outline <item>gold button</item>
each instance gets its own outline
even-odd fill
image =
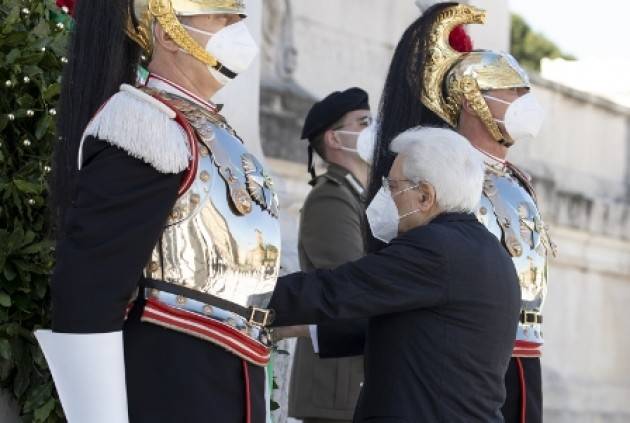
[[[520,257],[521,256],[523,252],[523,248],[522,247],[519,243],[515,242],[512,244],[513,251],[516,257]]]
[[[487,213],[487,209],[485,207],[481,207],[480,209],[480,213],[483,215],[486,215]]]
[[[205,146],[201,146],[200,149],[200,154],[203,158],[204,157],[208,156],[209,152],[207,148]]]
[[[178,207],[174,207],[170,215],[170,218],[174,220],[180,219],[182,217],[182,213],[180,209]]]
[[[200,202],[200,198],[199,194],[193,193],[190,197],[190,202],[194,205],[198,204]]]
[[[204,182],[208,182],[208,181],[210,178],[210,176],[208,172],[204,170],[200,174],[200,179]]]

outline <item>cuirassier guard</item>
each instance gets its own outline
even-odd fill
[[[274,316],[265,308],[278,276],[280,246],[277,199],[270,176],[209,99],[250,65],[259,51],[243,20],[247,15],[245,0],[79,0],[74,14],[75,24],[63,81],[58,143],[55,160],[54,209],[58,219],[57,263],[52,278],[53,329],[36,332],[51,370],[66,416],[71,423],[180,422],[264,423],[268,414],[268,394],[265,367],[270,358],[269,326]],[[136,76],[141,62],[150,70],[146,78]]]
[[[514,263],[521,285],[522,307],[512,358],[506,377],[506,400],[502,411],[506,422],[542,422],[542,400],[540,358],[543,344],[542,323],[542,309],[547,290],[547,258],[556,251],[541,215],[529,176],[506,160],[509,147],[516,143],[532,141],[541,128],[544,114],[530,90],[531,86],[527,74],[512,56],[506,53],[472,49],[472,42],[463,29],[464,24],[480,24],[485,22],[485,12],[475,7],[453,3],[442,3],[429,8],[405,33],[396,50],[385,86],[379,118],[381,122],[370,190],[371,196],[380,188],[381,178],[389,172],[392,158],[388,151],[391,140],[406,129],[417,126],[452,127],[467,138],[482,154],[486,163],[486,177],[481,201],[477,211],[478,219],[501,241]]]

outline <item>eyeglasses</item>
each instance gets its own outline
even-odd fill
[[[393,198],[403,193],[419,187],[421,183],[420,182],[416,183],[414,181],[407,179],[394,179],[387,177],[382,177],[382,185],[384,189],[390,193]],[[395,187],[395,185],[400,182],[404,182],[414,184],[410,186],[394,193],[392,190],[392,184],[393,182]]]

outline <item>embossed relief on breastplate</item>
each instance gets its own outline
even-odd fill
[[[278,199],[273,187],[273,182],[271,176],[267,174],[259,161],[242,146],[242,141],[235,132],[225,121],[222,116],[211,112],[187,100],[172,94],[160,92],[159,95],[165,98],[175,107],[184,114],[197,133],[202,144],[210,151],[213,161],[219,170],[221,176],[228,186],[230,199],[233,207],[240,214],[245,215],[251,212],[254,202],[273,216],[278,218]]]
[[[546,294],[547,264],[547,251],[552,252],[551,244],[548,233],[537,207],[532,197],[521,185],[518,180],[508,173],[491,168],[486,173],[483,189],[483,194],[477,214],[479,219],[503,244],[513,259],[521,286],[523,306],[524,310],[540,310]]]
[[[278,203],[277,196],[273,190],[274,186],[271,176],[267,174],[262,166],[252,154],[247,153],[242,156],[242,166],[245,172],[247,183],[247,187],[250,195],[262,208],[267,210],[274,216],[278,216]]]
[[[197,106],[177,104],[185,114],[199,135],[199,156],[197,174],[191,186],[176,202],[159,244],[154,250],[148,270],[149,276],[204,293],[210,294],[243,306],[265,307],[277,280],[281,247],[277,198],[273,190],[273,182],[257,159],[248,152],[240,140],[228,126],[215,116],[211,119]]]

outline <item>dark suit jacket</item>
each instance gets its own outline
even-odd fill
[[[270,305],[276,312],[275,326],[326,322],[335,319],[370,317],[366,345],[366,375],[362,394],[354,418],[356,422],[384,423],[455,422],[502,422],[501,408],[505,395],[503,380],[511,353],[520,308],[520,290],[512,261],[496,238],[470,214],[449,213],[440,215],[427,225],[413,229],[400,236],[379,252],[333,269],[288,275],[279,279]]]

